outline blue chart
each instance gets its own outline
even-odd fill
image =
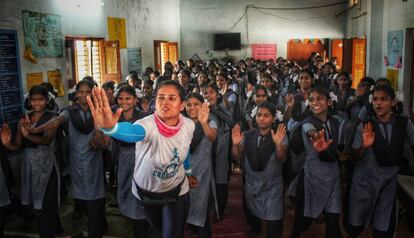
[[[58,57],[63,56],[62,37],[61,33],[60,16],[58,15],[39,13],[38,12],[22,11],[24,31],[25,45],[27,47],[31,47],[33,55],[37,57]]]
[[[0,123],[7,122],[13,127],[16,126],[19,119],[23,112],[23,101],[21,79],[20,64],[17,34],[15,30],[0,30]]]

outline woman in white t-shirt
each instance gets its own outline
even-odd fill
[[[156,110],[154,114],[139,120],[132,124],[128,122],[118,122],[123,109],[119,109],[114,113],[112,112],[104,91],[98,88],[93,89],[93,102],[89,96],[88,101],[96,124],[105,134],[120,140],[131,143],[136,142],[136,155],[132,187],[132,192],[138,199],[144,210],[145,215],[149,222],[163,233],[163,237],[183,237],[185,224],[189,207],[189,187],[197,186],[197,181],[192,175],[188,155],[194,129],[194,122],[190,119],[183,117],[180,113],[184,108],[185,104],[184,97],[184,89],[175,81],[169,80],[162,83],[155,94],[156,104]],[[207,108],[202,113],[208,113]]]

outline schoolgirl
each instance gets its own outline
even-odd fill
[[[190,93],[186,99],[186,115],[195,122],[195,127],[194,135],[190,146],[192,170],[192,174],[197,178],[198,186],[190,191],[190,204],[189,215],[186,222],[192,226],[193,230],[197,233],[198,237],[211,237],[211,228],[209,214],[209,205],[210,197],[216,198],[215,189],[215,184],[213,172],[212,158],[211,155],[213,144],[217,137],[217,120],[213,115],[209,115],[209,107],[208,103],[203,103],[204,101],[203,97],[199,94],[195,93]]]
[[[300,173],[297,187],[295,216],[293,229],[291,237],[300,237],[301,232],[309,226],[312,220],[317,218],[323,213],[326,226],[325,237],[340,237],[341,233],[339,223],[339,218],[341,211],[341,193],[339,167],[337,160],[339,156],[338,150],[339,132],[339,121],[328,114],[328,110],[331,105],[329,91],[323,87],[316,87],[311,90],[308,98],[312,112],[312,115],[305,119],[302,125],[302,132],[303,142],[306,153],[304,168]]]
[[[233,113],[234,105],[236,104],[237,100],[237,94],[232,91],[229,84],[229,80],[224,72],[219,72],[216,76],[216,83],[219,90],[219,92],[222,97],[224,105],[231,113]]]
[[[161,231],[163,237],[183,237],[184,228],[187,217],[189,205],[189,179],[192,185],[196,185],[196,180],[191,174],[191,169],[188,163],[189,147],[193,135],[194,125],[193,120],[183,117],[180,113],[184,108],[184,88],[176,81],[169,80],[162,83],[156,91],[156,109],[155,113],[137,121],[133,125],[129,122],[118,122],[123,110],[119,109],[114,113],[112,112],[105,94],[102,89],[96,88],[93,92],[93,100],[88,96],[88,101],[92,111],[95,122],[106,134],[116,139],[131,143],[136,143],[135,160],[135,165],[132,183],[132,192],[142,206],[146,217],[150,224]]]
[[[246,121],[249,127],[249,129],[253,129],[254,119],[258,110],[260,105],[269,100],[269,95],[268,97],[267,91],[265,87],[261,85],[256,85],[253,91],[252,95],[247,102],[245,108],[245,115]]]
[[[25,151],[21,169],[21,199],[23,205],[32,205],[35,210],[36,218],[36,226],[40,237],[55,237],[55,233],[64,232],[58,215],[59,199],[58,195],[60,186],[59,177],[55,155],[55,139],[56,129],[50,129],[40,133],[31,133],[25,128],[30,127],[41,127],[57,115],[47,110],[48,105],[54,105],[48,91],[45,87],[37,85],[31,88],[28,96],[29,100],[28,110],[30,111],[26,118],[21,120],[18,126],[15,143],[11,141],[12,134],[10,129],[7,124],[3,124],[1,140],[4,146],[11,150],[17,150],[21,148]]]
[[[338,97],[338,100],[336,104],[336,109],[339,111],[344,112],[347,104],[349,100],[353,98],[355,95],[355,90],[351,88],[351,84],[352,82],[348,73],[344,72],[338,74],[335,81],[336,81],[335,87],[333,90],[334,94]]]
[[[134,237],[148,237],[149,225],[145,218],[144,212],[139,205],[137,200],[132,193],[132,181],[135,164],[135,143],[128,143],[116,139],[112,139],[110,148],[112,156],[115,162],[115,169],[117,176],[117,197],[120,213],[130,219],[133,225]],[[122,113],[118,122],[128,122],[133,123],[138,120],[143,118],[148,115],[148,113],[137,111],[136,104],[138,99],[136,89],[129,85],[123,85],[115,91],[115,98],[117,102],[117,108],[122,108]]]
[[[190,71],[187,69],[182,69],[184,70],[180,70],[178,76],[178,80],[179,82],[185,90],[185,95],[187,95],[193,91],[194,87],[194,86],[191,81],[192,81],[191,75],[191,71]]]
[[[219,89],[215,83],[210,83],[202,89],[204,99],[208,100],[211,112],[217,117],[218,121],[217,139],[213,148],[213,165],[216,187],[219,217],[223,215],[225,210],[228,198],[229,169],[230,170],[229,164],[230,140],[231,129],[235,124],[232,119],[232,113],[224,106],[224,102],[220,100]]]
[[[95,130],[93,119],[86,98],[91,92],[95,85],[89,80],[82,80],[76,84],[76,91],[75,95],[76,103],[72,106],[62,111],[60,115],[39,127],[28,129],[33,133],[37,133],[58,127],[68,121],[69,130],[70,152],[69,169],[71,180],[71,191],[76,203],[87,216],[88,220],[88,229],[89,237],[102,237],[106,225],[105,216],[105,194],[102,151],[105,146],[104,137],[100,131]]]
[[[270,75],[266,74],[262,77],[260,84],[263,85],[266,89],[269,96],[269,101],[274,104],[277,108],[278,109],[283,109],[284,107],[283,99],[280,95],[278,91],[278,87],[276,83]]]
[[[261,104],[255,117],[257,128],[249,131],[244,134],[240,131],[240,126],[236,125],[232,130],[232,155],[234,159],[243,159],[245,183],[244,190],[245,201],[248,209],[255,216],[261,219],[266,225],[266,237],[282,237],[283,229],[283,222],[284,206],[283,191],[284,187],[282,171],[282,163],[287,154],[287,144],[286,129],[284,124],[279,124],[276,132],[271,129],[276,119],[275,106],[269,102]]]
[[[397,219],[396,214],[396,204],[397,176],[405,142],[407,141],[414,152],[414,128],[412,123],[407,117],[393,114],[392,109],[396,103],[394,90],[388,84],[379,84],[373,89],[372,98],[372,105],[373,113],[367,115],[361,124],[357,127],[357,131],[353,141],[352,147],[356,150],[356,157],[359,158],[354,167],[350,193],[348,225],[350,225],[348,232],[351,237],[357,237],[363,230],[366,225],[372,225],[373,231],[373,237],[393,237],[395,232]]]

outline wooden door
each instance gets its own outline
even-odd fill
[[[170,62],[174,65],[178,60],[178,43],[176,42],[169,42],[167,43],[168,51],[168,58]]]
[[[160,72],[162,72],[164,66],[162,62],[162,52],[161,47],[162,43],[168,42],[166,41],[158,40],[154,40],[154,64],[155,70],[157,70]]]
[[[353,79],[352,86],[353,88],[357,88],[357,86],[363,77],[365,77],[366,61],[366,40],[367,39],[364,38],[360,39],[353,39],[352,46],[352,73]]]
[[[352,72],[352,55],[353,51],[352,49],[353,43],[352,39],[343,39],[343,48],[342,59],[343,71],[345,71],[351,74]]]
[[[341,39],[333,39],[331,42],[331,58],[335,57],[337,58],[337,62],[338,66],[342,69],[343,63],[343,40]]]
[[[122,81],[121,67],[120,58],[120,47],[118,41],[108,41],[100,40],[101,55],[101,66],[102,72],[101,70],[102,83],[109,81],[113,81],[118,84]]]

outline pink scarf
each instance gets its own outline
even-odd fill
[[[175,126],[170,126],[168,125],[160,119],[156,113],[154,113],[154,119],[159,131],[163,136],[167,137],[171,137],[175,135],[181,128],[182,127],[184,122],[183,117],[180,113],[179,118],[179,120],[177,125]]]

